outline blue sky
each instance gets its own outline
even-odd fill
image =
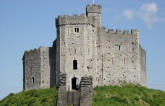
[[[87,4],[92,4],[93,0],[0,0],[0,99],[6,96],[10,93],[14,93],[22,91],[23,87],[23,74],[22,57],[25,50],[28,50],[42,46],[52,46],[52,43],[56,37],[55,18],[59,15],[70,14],[68,15],[77,14],[81,14],[85,12],[85,8]],[[103,19],[102,24],[108,28],[114,29],[118,29],[127,30],[136,29],[140,30],[140,41],[143,47],[147,52],[147,62],[148,84],[148,88],[160,89],[165,91],[165,44],[165,5],[165,0],[95,0],[96,3],[102,5],[103,9],[103,13],[102,15]]]

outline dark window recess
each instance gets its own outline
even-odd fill
[[[32,83],[34,83],[34,77],[32,77]]]
[[[76,70],[77,68],[77,60],[73,60],[73,69]]]
[[[75,32],[78,33],[79,33],[79,28],[75,28]]]

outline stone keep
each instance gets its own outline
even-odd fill
[[[79,16],[77,15],[70,16],[66,15],[56,17],[57,37],[53,44],[53,47],[40,47],[40,48],[28,51],[25,51],[23,58],[23,66],[24,70],[23,74],[24,76],[23,81],[24,89],[26,90],[31,89],[48,88],[52,87],[56,85],[60,85],[60,74],[66,74],[66,79],[65,83],[67,92],[73,89],[77,89],[81,83],[81,78],[84,77],[92,76],[93,80],[93,87],[97,86],[112,85],[119,85],[125,82],[136,84],[139,84],[143,86],[147,86],[146,59],[146,52],[139,43],[139,30],[133,29],[130,33],[127,29],[123,31],[110,29],[106,30],[106,28],[102,26],[102,6],[94,4],[91,6],[87,5],[86,9],[86,13]]]

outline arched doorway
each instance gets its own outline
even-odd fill
[[[79,85],[78,82],[78,78],[74,77],[73,79],[72,77],[72,90],[78,90]]]

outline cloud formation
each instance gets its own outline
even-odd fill
[[[146,24],[148,28],[151,28],[154,23],[158,22],[165,21],[164,19],[157,16],[158,10],[157,4],[155,3],[152,3],[148,4],[144,4],[144,5],[140,7],[138,11],[127,10],[123,11],[123,17],[124,15],[127,19],[132,20],[135,18],[137,18],[137,17],[143,20]]]

